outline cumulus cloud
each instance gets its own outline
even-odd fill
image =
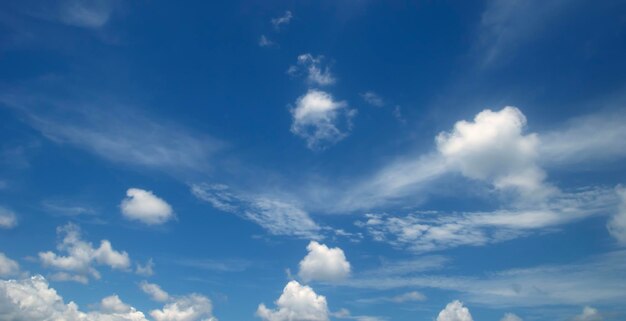
[[[468,308],[464,306],[462,302],[456,300],[449,303],[438,315],[436,321],[474,321],[470,313]]]
[[[277,308],[271,309],[267,308],[264,304],[260,304],[257,310],[256,315],[266,321],[329,321],[329,312],[326,299],[324,296],[316,294],[311,287],[301,284],[294,280],[289,282],[285,287],[279,299],[275,303]]]
[[[332,248],[312,240],[307,247],[308,253],[299,264],[299,270],[298,275],[305,281],[325,281],[330,282],[346,278],[350,273],[351,267],[349,262],[348,262],[342,249],[338,247]]]
[[[589,306],[585,306],[583,309],[582,313],[578,315],[573,318],[573,321],[601,321],[604,319],[601,314],[598,310],[594,308]]]
[[[500,321],[523,321],[520,317],[512,313],[506,313],[501,319]]]
[[[304,95],[298,98],[296,102],[295,107],[291,109],[292,119],[291,132],[306,140],[308,147],[313,150],[321,150],[325,148],[329,145],[335,144],[347,136],[351,126],[351,120],[356,114],[356,110],[350,109],[345,101],[336,101],[330,94],[323,91],[315,90],[311,89]]]
[[[280,29],[280,27],[284,25],[288,25],[293,17],[293,15],[291,11],[286,11],[282,16],[274,18],[271,19],[271,22],[275,29]]]
[[[154,275],[154,263],[152,258],[151,258],[145,263],[147,264],[143,265],[136,263],[136,266],[135,273],[139,275],[146,276],[150,276]]]
[[[304,74],[309,85],[326,86],[334,84],[337,81],[330,71],[329,67],[323,65],[324,60],[324,56],[318,56],[316,57],[309,53],[298,55],[296,66],[294,65],[290,66],[287,73],[292,76],[296,76]]]
[[[622,245],[626,245],[626,190],[623,186],[619,186],[615,189],[620,201],[619,207],[617,211],[610,219],[607,225],[610,234]]]
[[[311,239],[318,239],[321,228],[310,217],[308,213],[293,204],[265,196],[251,195],[244,195],[232,192],[227,185],[192,184],[191,189],[192,193],[198,198],[209,203],[214,207],[222,211],[238,215],[259,225],[265,229],[271,234],[276,235],[285,235]]]
[[[129,188],[126,193],[127,197],[122,200],[120,207],[124,216],[129,219],[133,220],[137,220],[145,224],[154,225],[163,224],[174,217],[173,211],[171,207],[167,202],[153,194],[153,192],[136,188]]]
[[[125,251],[120,252],[113,249],[111,243],[107,240],[102,240],[98,248],[94,248],[92,244],[81,239],[80,228],[74,224],[70,223],[57,229],[57,234],[62,237],[62,241],[57,246],[57,250],[61,252],[65,252],[66,256],[49,251],[39,253],[39,258],[44,266],[53,268],[61,272],[54,275],[56,280],[70,280],[87,284],[89,277],[100,279],[100,274],[93,265],[106,265],[113,269],[126,270],[130,267],[130,258]]]
[[[47,280],[41,276],[34,276],[30,278],[19,280],[0,280],[0,314],[5,320],[22,321],[40,321],[53,320],[76,321],[147,321],[143,313],[124,303],[115,295],[103,299],[100,305],[102,311],[84,312],[80,311],[78,306],[73,302],[65,303],[62,297],[58,295],[55,289],[49,287]]]
[[[545,189],[543,182],[546,174],[537,164],[539,137],[535,134],[524,135],[523,131],[526,124],[526,118],[518,108],[508,106],[498,111],[485,110],[477,114],[473,121],[458,121],[451,132],[442,132],[436,138],[437,148],[451,166],[458,169],[462,174],[470,178],[491,182],[497,188],[502,189],[512,187],[522,191],[535,193]]]
[[[156,309],[151,311],[150,314],[154,319],[156,321],[217,321],[212,312],[213,307],[210,299],[202,295],[193,293],[193,294],[175,298],[161,309]]]
[[[16,226],[17,226],[18,221],[17,220],[17,216],[11,211],[5,208],[0,206],[0,228],[3,229],[10,229]]]
[[[7,257],[4,253],[0,252],[0,277],[8,277],[17,275],[20,271],[20,269],[19,264],[15,261]]]
[[[168,300],[170,297],[168,293],[161,289],[159,285],[142,281],[139,285],[139,286],[142,291],[150,296],[152,300],[160,302],[164,302]]]

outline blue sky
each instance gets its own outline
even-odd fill
[[[0,11],[0,320],[139,321],[259,320],[264,321],[394,320],[479,321],[608,321],[626,318],[626,144],[626,4],[622,1],[316,1],[185,2],[102,0],[27,1],[3,1]]]

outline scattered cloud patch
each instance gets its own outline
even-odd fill
[[[363,100],[367,103],[373,106],[378,107],[382,107],[385,105],[385,101],[379,95],[374,92],[370,91],[366,91],[368,92],[361,93],[360,95]]]
[[[616,188],[616,192],[620,200],[619,207],[617,211],[610,219],[607,225],[610,234],[622,245],[626,245],[626,190],[623,186],[619,186]]]
[[[462,302],[456,300],[449,303],[438,315],[436,321],[474,321],[470,313],[468,308],[464,306]]]
[[[604,320],[604,319],[600,312],[595,308],[588,306],[584,306],[582,313],[578,315],[573,318],[573,321],[600,321]]]
[[[120,205],[124,217],[131,220],[136,220],[148,225],[155,225],[162,224],[174,218],[174,214],[171,206],[167,202],[153,194],[153,192],[136,188],[129,188],[126,193],[127,197],[123,199]]]
[[[163,302],[168,301],[170,297],[168,293],[161,289],[162,288],[158,285],[153,283],[149,283],[146,281],[142,281],[139,285],[140,289],[145,293],[149,295],[152,300],[159,302]]]
[[[299,270],[298,275],[305,281],[323,281],[330,282],[340,280],[346,278],[350,274],[351,266],[347,260],[342,249],[338,247],[332,248],[312,240],[307,247],[308,253],[299,264]]]
[[[259,39],[258,44],[261,47],[270,47],[275,45],[276,44],[267,37],[268,36],[262,35],[261,35]]]
[[[329,67],[324,65],[325,57],[320,55],[316,57],[309,53],[301,54],[297,59],[297,64],[289,67],[286,73],[294,77],[297,76],[304,75],[307,81],[311,85],[322,86],[326,86],[334,84],[337,81],[330,71]]]
[[[17,217],[14,212],[10,211],[10,210],[0,206],[0,228],[3,229],[10,229],[16,227],[18,223]]]
[[[326,299],[324,296],[316,294],[311,287],[301,284],[294,280],[289,282],[285,287],[279,299],[275,303],[277,308],[271,309],[267,308],[263,303],[259,305],[256,314],[260,318],[267,321],[329,321],[329,312]]]
[[[7,257],[4,253],[0,252],[0,277],[9,277],[18,275],[20,273],[20,269],[19,264],[15,261]]]
[[[156,309],[151,311],[150,314],[155,321],[194,321],[198,320],[207,321],[218,321],[213,315],[213,306],[210,299],[200,294],[193,293],[185,296],[175,298],[161,309]]]
[[[293,15],[291,11],[286,11],[282,16],[274,18],[271,19],[271,22],[275,29],[278,30],[283,26],[284,26],[288,25],[291,21],[293,17]]]
[[[259,225],[269,232],[270,234],[292,236],[303,238],[316,239],[320,238],[321,227],[314,222],[310,217],[307,212],[292,204],[266,196],[243,195],[231,191],[227,185],[193,184],[191,187],[191,193],[199,199],[207,202],[217,209],[226,212],[238,215]]]
[[[103,265],[108,266],[113,269],[126,270],[130,267],[130,258],[125,251],[120,252],[113,249],[111,243],[107,240],[102,240],[99,248],[94,248],[92,244],[81,239],[80,228],[74,224],[70,223],[57,229],[57,234],[62,237],[62,241],[57,245],[57,250],[67,255],[62,255],[49,251],[39,253],[39,258],[42,264],[46,267],[50,267],[59,271],[55,276],[56,279],[61,281],[68,280],[84,283],[88,283],[89,277],[100,279],[100,274],[94,266],[97,265]]]
[[[524,321],[520,317],[512,313],[506,313],[501,319],[500,321]]]
[[[308,148],[315,150],[322,150],[328,146],[338,142],[346,137],[352,126],[351,120],[356,114],[356,110],[350,109],[345,101],[336,101],[330,94],[323,91],[315,90],[309,90],[306,94],[298,98],[296,102],[295,107],[291,109],[292,119],[291,132],[305,139]]]
[[[150,258],[146,263],[145,265],[141,265],[141,264],[137,262],[136,265],[135,273],[139,275],[148,277],[154,275],[154,262],[152,258]]]

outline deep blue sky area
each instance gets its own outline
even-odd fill
[[[0,3],[0,321],[214,321],[218,320],[303,321],[617,321],[626,318],[626,82],[626,1],[546,1],[227,1],[25,0]]]

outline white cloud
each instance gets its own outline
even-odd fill
[[[583,309],[582,313],[578,315],[573,318],[573,321],[601,321],[604,319],[598,310],[594,308],[589,306],[585,306]]]
[[[48,282],[41,276],[35,276],[30,278],[19,280],[0,280],[0,314],[3,319],[15,321],[42,321],[53,320],[76,321],[147,321],[143,313],[124,303],[116,296],[106,297],[100,304],[102,311],[84,312],[80,311],[78,306],[73,302],[65,304],[62,297],[58,295],[55,289],[49,287]]]
[[[610,234],[622,245],[626,245],[626,188],[619,186],[615,189],[617,194],[620,199],[619,207],[617,211],[610,219],[607,225]]]
[[[127,197],[122,200],[120,207],[125,217],[132,220],[137,220],[145,224],[152,225],[162,224],[175,217],[171,206],[167,202],[153,194],[153,192],[136,188],[129,188],[126,193]]]
[[[291,65],[287,72],[291,76],[301,75],[303,72],[306,77],[307,82],[311,85],[326,86],[334,84],[337,81],[330,71],[329,66],[323,66],[324,57],[320,55],[316,57],[309,53],[298,55],[297,65]]]
[[[468,308],[464,306],[462,302],[456,300],[449,303],[438,315],[436,321],[474,321],[470,313]]]
[[[106,265],[113,269],[126,270],[130,267],[130,260],[127,253],[114,250],[108,240],[102,240],[99,248],[94,248],[92,244],[82,240],[79,227],[71,223],[67,225],[57,228],[57,233],[64,238],[62,242],[57,245],[57,249],[61,252],[66,252],[66,256],[60,255],[50,251],[39,253],[39,258],[43,265],[47,267],[51,267],[62,272],[62,273],[54,275],[56,280],[71,280],[86,283],[89,276],[96,278],[100,278],[100,273],[95,269],[94,265]]]
[[[152,258],[151,258],[146,262],[145,266],[138,263],[136,263],[136,266],[135,273],[142,276],[150,276],[154,275],[154,263]]]
[[[501,319],[500,321],[523,321],[520,317],[514,314],[510,313],[506,313]]]
[[[213,309],[211,300],[204,296],[195,293],[186,296],[178,297],[174,299],[159,310],[152,310],[149,314],[157,321],[217,321],[212,312]]]
[[[283,16],[271,19],[271,22],[275,29],[280,29],[280,27],[284,25],[288,25],[293,17],[293,15],[291,11],[286,11]]]
[[[265,229],[271,234],[276,235],[283,235],[294,236],[303,238],[316,239],[320,238],[319,233],[321,229],[310,217],[307,212],[292,204],[269,197],[263,196],[242,195],[232,192],[226,185],[193,184],[190,189],[196,197],[209,203],[214,207],[222,211],[235,214],[256,223]]]
[[[150,296],[152,300],[160,302],[164,302],[169,300],[170,297],[168,293],[161,289],[159,285],[142,281],[139,285],[139,286],[142,291]]]
[[[460,170],[463,175],[473,179],[484,180],[491,183],[497,188],[502,189],[512,187],[528,193],[545,193],[547,188],[542,184],[546,174],[537,164],[539,139],[536,134],[523,135],[523,130],[526,125],[526,118],[520,110],[514,107],[506,107],[499,111],[484,110],[476,115],[473,122],[463,121],[457,122],[451,132],[442,132],[436,138],[437,148],[451,166]]]
[[[427,297],[423,294],[419,292],[415,291],[411,291],[411,292],[404,293],[393,297],[392,296],[391,301],[399,303],[410,302],[421,301],[425,301]]]
[[[385,105],[384,99],[374,92],[370,91],[366,91],[368,92],[361,93],[360,95],[363,100],[367,103],[373,106],[377,107],[381,107]]]
[[[346,278],[350,273],[351,267],[345,256],[343,250],[338,247],[332,248],[312,240],[307,247],[308,253],[299,264],[299,270],[298,275],[306,282],[314,280],[331,282]]]
[[[329,312],[326,299],[324,296],[316,294],[311,287],[301,284],[296,281],[290,281],[285,287],[279,299],[275,303],[277,308],[273,309],[268,309],[264,304],[260,304],[257,310],[256,315],[266,321],[329,321]]]
[[[356,110],[350,109],[345,101],[335,101],[331,95],[325,92],[313,89],[297,99],[295,107],[291,109],[292,117],[291,132],[305,139],[309,148],[315,150],[319,150],[323,149],[329,145],[335,144],[347,136],[348,132],[351,128],[351,120],[356,113]]]
[[[18,225],[17,216],[13,212],[5,208],[0,206],[0,228],[5,229],[10,229]]]
[[[19,274],[20,270],[19,264],[15,261],[7,257],[4,253],[0,252],[0,277],[5,277],[14,276],[18,274]]]

